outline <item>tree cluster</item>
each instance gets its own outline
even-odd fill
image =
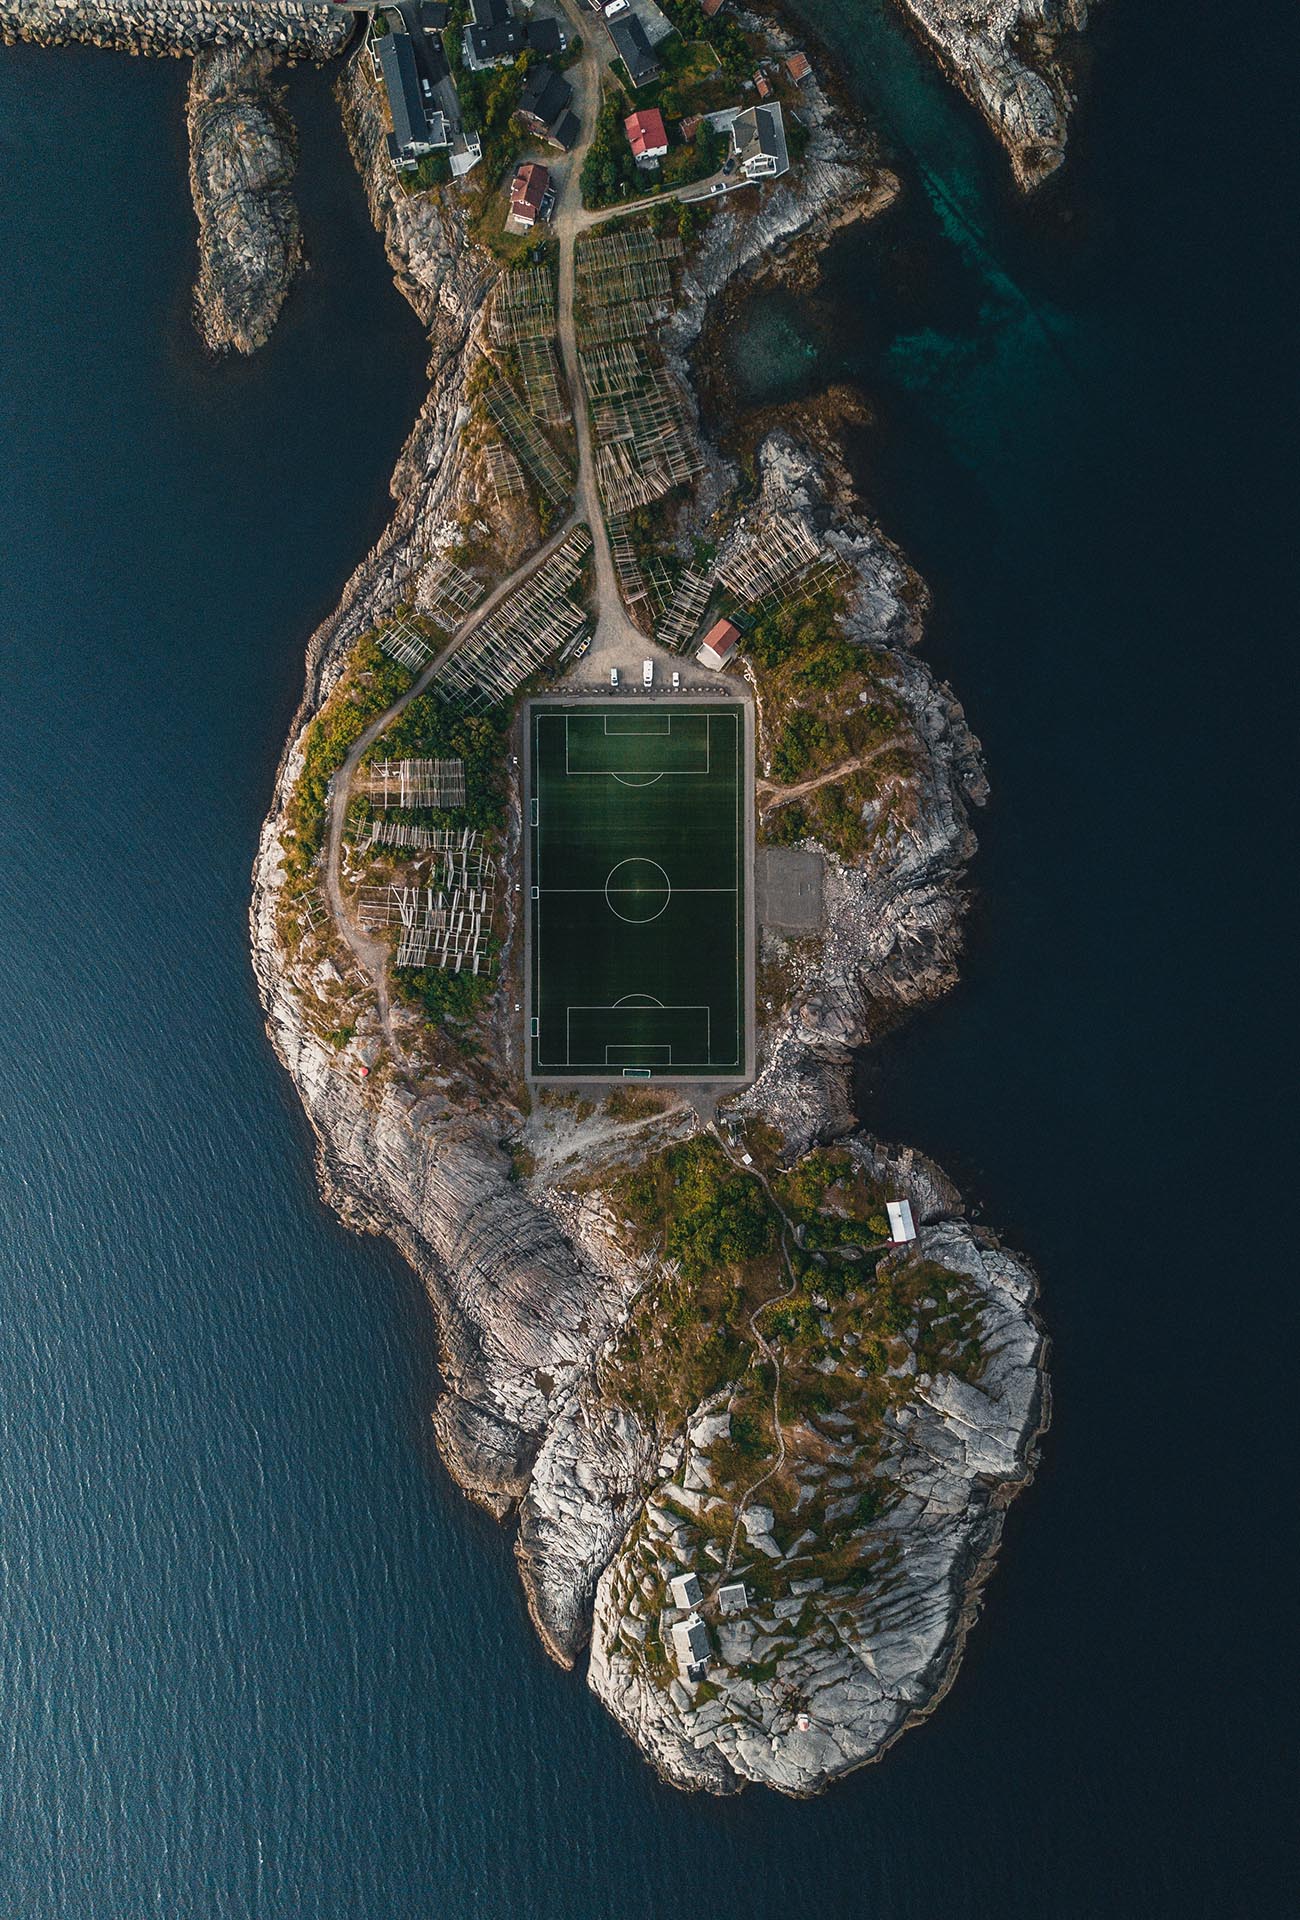
[[[601,106],[593,139],[581,171],[581,189],[584,206],[603,207],[627,197],[637,187],[641,177],[623,126],[623,117],[617,99],[610,97]]]

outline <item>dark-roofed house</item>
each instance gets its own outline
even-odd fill
[[[464,30],[462,45],[466,65],[474,72],[513,62],[526,48],[525,26],[513,16],[506,0],[470,0],[471,22]]]
[[[450,7],[439,0],[422,0],[419,11],[420,25],[428,32],[439,32],[447,26],[450,14]]]
[[[486,28],[471,25],[465,29],[463,48],[465,63],[473,72],[511,63],[526,47],[524,27],[517,21],[511,19]]]
[[[394,130],[388,141],[390,155],[399,169],[408,170],[436,146],[447,144],[442,114],[435,115],[432,127],[420,84],[414,51],[407,33],[390,31],[376,43]]]
[[[605,27],[618,55],[622,60],[634,88],[648,84],[660,73],[660,66],[651,49],[642,24],[635,14],[605,18]]]
[[[572,87],[552,69],[543,64],[530,69],[525,79],[517,110],[532,131],[543,137],[552,138],[552,130],[570,106],[572,99]]]
[[[544,56],[550,56],[566,50],[569,39],[558,21],[552,18],[529,20],[525,25],[525,36],[528,49]]]
[[[580,124],[575,113],[571,111],[565,111],[549,130],[549,138],[563,150],[568,151],[575,145],[580,133]]]
[[[773,103],[747,109],[738,115],[731,127],[732,150],[748,179],[776,178],[788,171],[789,164],[780,105]]]

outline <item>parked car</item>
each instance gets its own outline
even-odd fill
[[[653,685],[654,669],[653,661],[648,659],[643,662],[643,687],[649,688]]]
[[[617,689],[619,685],[619,669],[616,667],[610,669],[610,682],[611,688]]]
[[[630,12],[630,0],[609,0],[609,3],[604,6],[603,11],[606,18],[612,18]]]

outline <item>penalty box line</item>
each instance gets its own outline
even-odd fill
[[[674,1003],[666,1005],[647,996],[648,1004],[632,1007],[618,1003],[566,1003],[566,1056],[563,1065],[574,1066],[625,1064],[609,1060],[611,1050],[648,1052],[667,1049],[669,1060],[663,1064],[685,1067],[709,1067],[713,1065],[711,1024],[712,1012],[711,1003]],[[703,1012],[705,1016],[706,1059],[673,1061],[671,1042],[605,1042],[605,1061],[574,1060],[571,1027],[573,1014],[619,1014],[633,1011],[672,1014],[687,1014]]]
[[[705,766],[689,768],[645,767],[613,769],[573,769],[570,763],[570,725],[573,720],[589,719],[595,716],[566,714],[562,716],[541,716],[541,718],[563,718],[565,727],[565,772],[567,778],[607,778],[618,779],[621,775],[662,777],[666,776],[704,778],[711,778],[711,726],[714,718],[729,718],[733,716],[706,714],[706,747]],[[671,715],[667,715],[669,726],[666,733],[647,735],[639,730],[609,732],[609,715],[603,716],[605,737],[631,739],[642,737],[665,738],[671,734]],[[680,713],[679,718],[686,720],[690,715]]]

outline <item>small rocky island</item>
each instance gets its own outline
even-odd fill
[[[939,1168],[858,1128],[849,1098],[853,1051],[954,983],[984,766],[956,698],[923,664],[926,586],[853,495],[829,418],[765,417],[761,433],[700,416],[693,370],[724,302],[763,274],[804,274],[834,227],[878,215],[899,192],[873,137],[823,85],[817,53],[771,16],[639,0],[611,24],[565,0],[516,22],[505,0],[393,7],[376,18],[326,5],[0,0],[5,35],[191,55],[188,115],[201,255],[196,312],[209,345],[251,352],[269,333],[303,255],[290,187],[295,139],[273,76],[284,59],[333,60],[346,134],[397,280],[430,334],[429,394],[393,476],[393,519],[308,647],[306,692],[283,757],[253,876],[252,953],[270,1033],[316,1131],[323,1192],[350,1226],[390,1236],[423,1278],[437,1324],[444,1390],[432,1417],[443,1459],[465,1492],[515,1529],[519,1571],[543,1645],[587,1681],[666,1779],[724,1794],[753,1781],[806,1795],[880,1755],[939,1701],[955,1676],[1011,1500],[1031,1479],[1050,1404],[1033,1269],[970,1219]],[[725,1084],[658,1071],[546,1078],[530,1068],[525,710],[531,697],[606,700],[731,701],[749,740],[752,1070]],[[997,128],[1026,187],[1060,162],[1067,91],[1053,52],[1083,7],[1035,0],[907,0],[908,9]]]

